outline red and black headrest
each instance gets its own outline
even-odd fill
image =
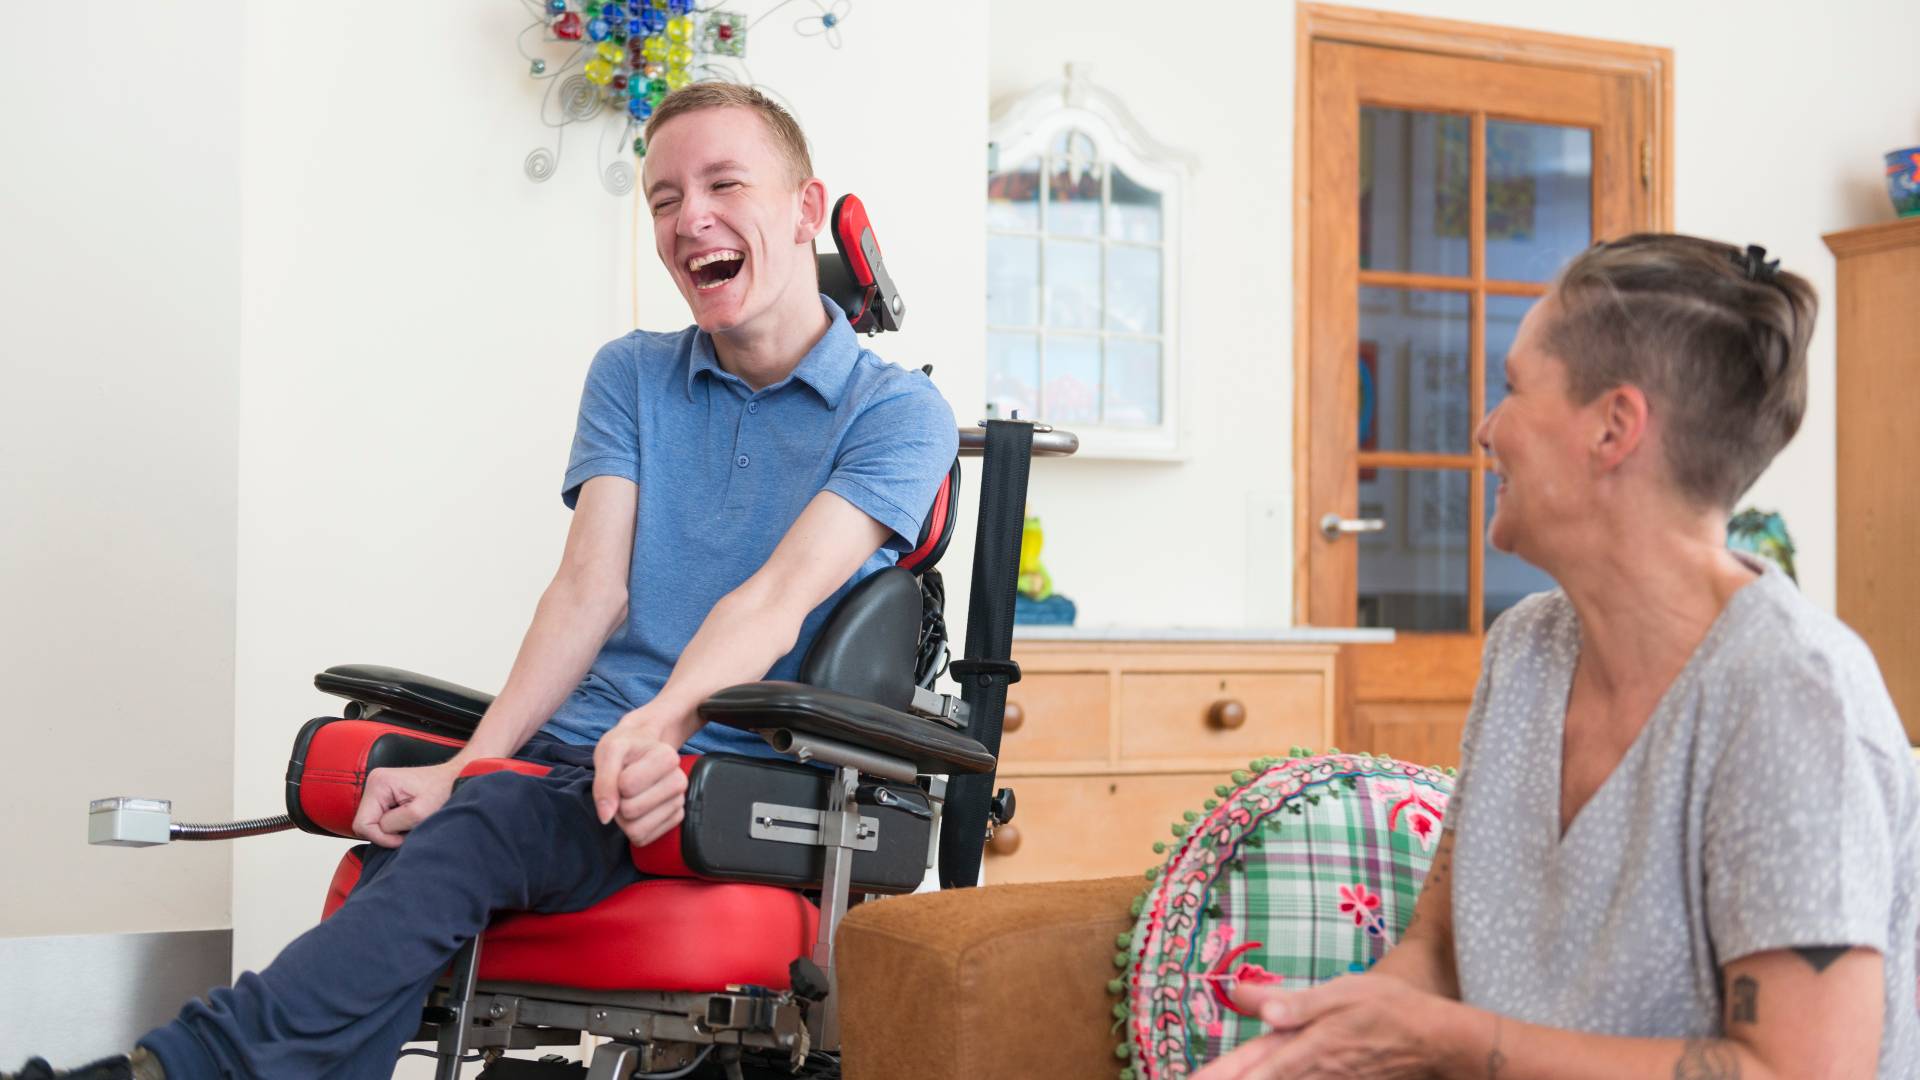
[[[898,565],[917,574],[933,567],[944,553],[954,531],[957,519],[961,479],[959,462],[957,458],[940,487],[922,528],[914,550],[900,558]]]
[[[848,193],[836,202],[829,223],[838,254],[817,256],[820,290],[844,310],[854,330],[863,333],[900,330],[905,314],[905,304],[884,265],[877,240],[860,199]]]

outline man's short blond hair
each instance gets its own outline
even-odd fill
[[[791,171],[796,188],[812,177],[813,172],[807,140],[799,125],[786,109],[758,90],[750,86],[720,81],[695,82],[667,95],[652,114],[643,131],[643,140],[650,145],[658,129],[674,118],[688,113],[715,108],[735,107],[751,110],[760,116]]]

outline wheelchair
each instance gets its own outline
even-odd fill
[[[851,902],[918,889],[931,868],[944,888],[976,884],[984,841],[1014,814],[1013,795],[992,789],[1006,687],[1020,676],[1010,657],[1013,601],[1030,456],[1072,454],[1076,437],[1024,420],[989,420],[961,432],[961,455],[981,454],[983,479],[965,657],[951,659],[938,563],[957,525],[959,461],[939,489],[914,550],[846,593],[810,645],[797,682],[761,682],[724,689],[698,707],[703,720],[755,732],[792,761],[724,754],[682,755],[688,781],[682,825],[631,855],[647,878],[582,911],[562,914],[499,912],[482,935],[462,948],[424,1006],[416,1041],[431,1041],[439,1080],[457,1080],[464,1064],[483,1060],[485,1080],[791,1075],[838,1076],[835,932]],[[224,840],[290,829],[347,838],[367,775],[376,768],[434,764],[451,758],[478,724],[492,696],[413,672],[375,665],[344,665],[317,674],[315,687],[348,701],[341,714],[312,720],[299,729],[287,768],[285,816],[213,825],[174,824],[165,800],[106,798],[90,806],[90,842],[134,847],[176,840]],[[862,333],[898,329],[906,314],[862,206],[849,194],[835,205],[831,225],[837,252],[819,257],[822,287]],[[507,1050],[578,1044],[584,1034],[603,1038],[588,1064],[504,1057]],[[360,857],[349,850],[334,873],[321,917],[339,908],[359,877]],[[503,769],[542,773],[534,763],[496,758],[471,764],[462,778]],[[958,696],[935,692],[936,679],[950,671],[962,687]]]

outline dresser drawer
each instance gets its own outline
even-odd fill
[[[988,846],[983,873],[989,883],[1087,879],[1141,873],[1161,860],[1151,849],[1155,840],[1172,841],[1170,826],[1188,810],[1198,811],[1228,777],[1217,770],[1198,773],[1014,778],[1006,782],[1016,793],[1016,812],[1010,835],[1005,827]]]
[[[1119,754],[1124,763],[1167,761],[1219,761],[1231,767],[1261,756],[1282,755],[1294,744],[1322,748],[1329,738],[1329,689],[1323,669],[1286,672],[1128,672],[1121,676]]]
[[[1078,762],[1106,763],[1109,759],[1110,676],[1104,672],[1044,672],[1028,674],[1008,689],[1007,728],[1003,729],[1001,752],[1002,764],[1015,767],[1043,763]]]

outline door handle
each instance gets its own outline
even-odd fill
[[[1352,534],[1383,531],[1387,522],[1379,518],[1366,518],[1352,519],[1344,518],[1336,513],[1328,513],[1319,520],[1320,530],[1325,538],[1330,541],[1337,540],[1342,534]]]

